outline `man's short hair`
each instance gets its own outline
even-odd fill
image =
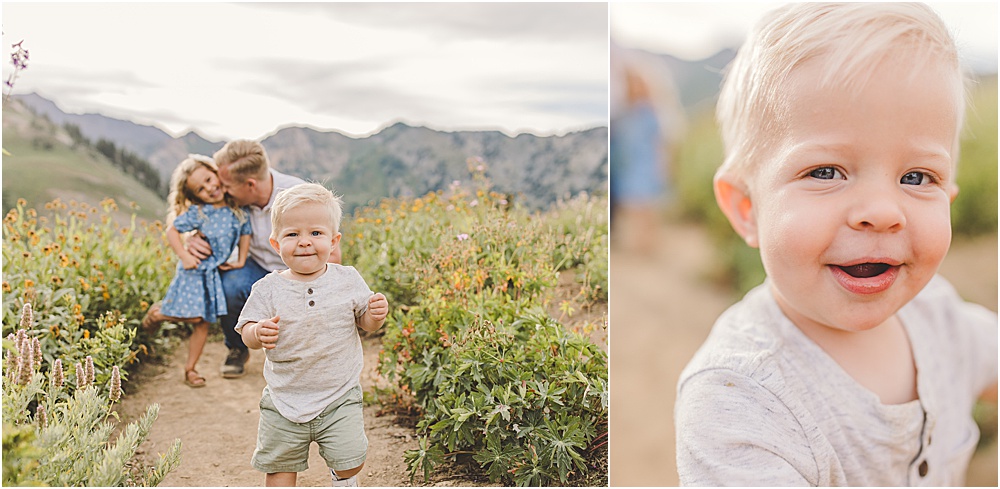
[[[267,177],[270,167],[268,156],[262,144],[256,141],[243,139],[230,141],[214,154],[213,158],[220,169],[227,168],[230,174],[239,183],[245,182],[249,177],[261,180]]]

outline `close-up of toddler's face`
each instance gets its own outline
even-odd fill
[[[954,195],[954,150],[961,102],[958,78],[939,63],[930,62],[921,76],[911,76],[904,61],[888,60],[877,66],[865,86],[853,92],[840,87],[821,88],[822,63],[811,61],[796,69],[785,84],[784,129],[773,152],[758,168],[750,191],[756,228],[748,241],[757,240],[764,265],[783,311],[798,324],[823,326],[846,331],[863,331],[880,325],[917,294],[935,274],[949,248],[951,235],[949,207]]]

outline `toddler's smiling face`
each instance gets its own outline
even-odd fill
[[[822,63],[812,60],[795,69],[784,86],[786,96],[774,152],[759,166],[749,189],[753,224],[744,235],[749,244],[758,246],[776,297],[783,310],[800,328],[820,326],[848,331],[868,330],[882,324],[919,292],[935,274],[950,245],[950,203],[958,189],[954,186],[954,150],[960,111],[960,80],[940,63],[931,62],[914,77],[902,58],[890,58],[876,67],[863,89],[852,91],[839,87],[820,87]]]

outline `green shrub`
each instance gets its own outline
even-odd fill
[[[584,301],[607,301],[608,297],[607,289],[609,252],[608,201],[606,197],[598,198],[583,194],[565,201],[560,200],[545,217],[545,221],[558,240],[552,257],[558,271],[577,269],[583,272],[576,278],[582,287],[580,293]]]
[[[346,249],[357,248],[357,265],[363,276],[369,276],[365,267],[377,262],[380,284],[406,300],[395,303],[383,337],[379,363],[380,373],[400,386],[379,399],[385,406],[417,410],[421,418],[417,425],[421,448],[406,454],[412,477],[423,471],[425,479],[437,464],[450,459],[476,462],[494,482],[534,485],[579,481],[604,467],[593,450],[607,430],[607,355],[584,337],[568,331],[544,311],[553,297],[559,271],[573,269],[584,283],[581,289],[593,291],[579,300],[597,301],[607,289],[607,244],[606,200],[579,197],[548,214],[529,214],[490,190],[484,176],[477,175],[475,192],[457,187],[410,201],[392,201],[378,210],[367,210],[354,222]],[[368,238],[389,240],[376,245]]]
[[[537,486],[568,482],[573,474],[578,479],[596,467],[588,460],[594,441],[607,435],[608,397],[606,356],[586,338],[568,331],[545,314],[528,312],[508,327],[477,320],[458,333],[446,356],[446,362],[436,365],[418,359],[417,375],[435,379],[435,386],[424,395],[424,414],[418,425],[418,432],[423,434],[424,449],[406,452],[412,476],[421,470],[426,478],[437,461],[448,455],[471,454],[493,482],[512,483],[522,486]]]

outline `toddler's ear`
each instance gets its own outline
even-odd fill
[[[748,246],[755,248],[759,247],[755,215],[753,211],[751,198],[743,182],[728,174],[716,175],[714,182],[714,189],[717,203],[722,211],[726,216],[736,232],[744,239]]]
[[[276,252],[280,254],[280,245],[278,241],[273,238],[269,238],[269,242],[272,247],[275,251]]]

